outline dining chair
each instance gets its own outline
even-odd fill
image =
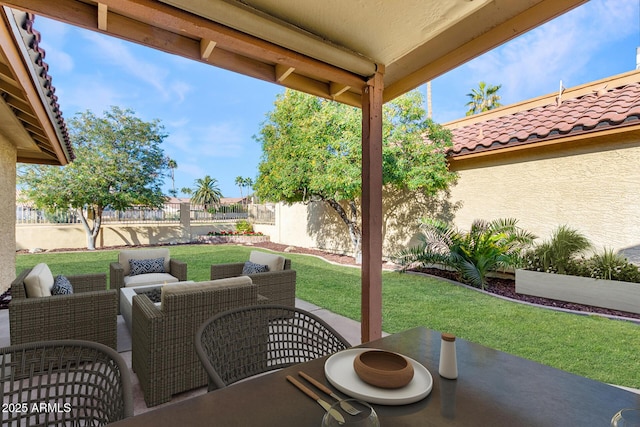
[[[112,349],[100,343],[80,340],[55,340],[26,343],[0,348],[0,392],[4,406],[0,416],[0,425],[77,426],[102,426],[129,417],[133,415],[133,399],[130,373],[122,357]]]
[[[197,331],[195,341],[196,351],[209,377],[209,391],[221,388],[246,378],[259,374],[315,359],[351,347],[348,341],[324,321],[313,314],[299,308],[271,304],[263,305],[247,306],[227,311],[214,316],[203,323]]]

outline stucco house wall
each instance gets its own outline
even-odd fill
[[[0,240],[0,274],[0,294],[4,293],[10,286],[11,281],[15,278],[15,222],[16,202],[14,197],[5,197],[2,204],[0,202],[0,236],[3,236]],[[16,162],[17,150],[15,146],[0,135],[0,194],[12,195],[15,194],[16,180]]]
[[[455,224],[467,230],[474,219],[517,218],[520,226],[539,236],[540,240],[547,239],[558,226],[566,225],[578,230],[591,240],[597,252],[606,247],[622,253],[636,262],[640,262],[640,193],[640,69],[629,72],[568,89],[561,94],[551,94],[445,124],[453,133],[453,147],[449,154],[450,168],[460,173],[458,185],[452,188],[451,196],[462,204],[455,217]]]
[[[601,250],[605,247],[624,252],[633,257],[640,248],[640,222],[637,217],[640,210],[640,141],[621,143],[610,143],[600,148],[592,146],[558,151],[523,153],[502,158],[488,157],[473,160],[458,166],[459,182],[451,191],[451,198],[461,202],[455,217],[455,225],[466,230],[475,219],[517,218],[521,227],[537,235],[541,240],[548,239],[555,228],[560,225],[567,225],[584,233],[592,242],[596,250]]]

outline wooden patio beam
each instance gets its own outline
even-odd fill
[[[107,22],[108,10],[107,5],[106,5],[102,3],[98,3],[98,29],[105,32],[108,31],[108,20]]]
[[[382,116],[383,94],[384,85],[383,80],[384,66],[379,66],[377,72],[367,83],[362,95],[362,259],[361,282],[361,337],[363,343],[382,337],[382,182]]]
[[[335,82],[352,87],[357,91],[356,96],[364,87],[367,76],[363,77],[293,51],[246,34],[157,1],[147,0],[100,0],[100,5],[106,9],[106,16],[98,13],[98,5],[75,0],[1,0],[0,3],[91,30],[99,31],[98,22],[99,15],[108,25],[107,34],[202,62],[200,40],[214,41],[216,45],[207,62],[218,67],[275,83],[275,63],[293,68],[302,75],[322,83],[327,82],[327,89],[322,96],[330,98],[328,82]],[[189,50],[183,49],[189,45]],[[269,72],[264,72],[268,66]],[[287,81],[284,85],[289,86]]]

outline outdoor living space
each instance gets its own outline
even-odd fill
[[[302,300],[296,299],[296,306],[315,314],[327,322],[344,336],[350,342],[354,345],[360,344],[360,324],[356,321],[336,314],[328,310]],[[206,385],[200,388],[174,395],[170,402],[150,407],[145,403],[144,395],[137,380],[135,373],[131,371],[133,381],[134,409],[134,414],[139,414],[152,410],[196,396],[207,393]],[[128,368],[131,369],[132,356],[131,345],[132,345],[130,327],[125,320],[125,315],[118,315],[118,324],[117,328],[118,332],[117,351],[122,356],[126,363]],[[8,310],[0,310],[0,347],[10,346],[9,324]]]
[[[618,312],[619,305],[560,307],[541,293],[526,296],[499,292],[496,282],[515,289],[515,269],[529,267],[555,273],[597,274],[622,275],[640,284],[640,269],[621,254],[640,249],[634,199],[640,141],[640,73],[610,66],[623,44],[611,32],[628,31],[631,3],[596,0],[428,0],[404,4],[299,0],[233,0],[197,2],[186,0],[0,0],[0,197],[0,283],[0,317],[0,375],[6,397],[0,423],[50,425],[56,416],[70,423],[130,427],[216,424],[223,426],[332,426],[362,416],[375,426],[614,425],[627,408],[640,412],[639,312]],[[615,247],[587,257],[587,243],[563,259],[560,251],[546,257],[549,231],[563,223],[583,225],[599,247],[610,237]],[[404,384],[375,383],[364,372],[367,356],[396,361],[384,370],[412,372]],[[437,123],[463,116],[465,108],[437,106],[433,116],[431,88],[447,101],[473,77],[468,113],[474,117],[445,125]],[[103,351],[114,370],[96,382],[80,370],[102,371],[102,361],[71,350],[72,346]],[[228,218],[220,200],[238,190],[237,213]],[[229,231],[261,238],[222,244],[217,234]],[[16,220],[19,209],[35,214],[38,223],[22,227]],[[270,211],[269,220],[258,220],[249,206]],[[503,101],[515,104],[501,109],[497,92],[504,82]],[[566,90],[559,78],[586,84]],[[606,82],[592,70],[606,69],[609,77]],[[60,75],[57,94],[50,73]],[[497,86],[480,80],[500,76]],[[270,278],[287,274],[285,284]],[[562,204],[576,199],[579,209]],[[526,104],[521,100],[549,93]],[[39,32],[35,16],[45,24]]]
[[[640,384],[640,378],[635,378],[635,370],[626,370],[627,362],[635,357],[633,346],[624,346],[603,359],[599,349],[634,332],[639,326],[630,322],[556,311],[504,300],[455,283],[426,276],[388,271],[384,273],[387,290],[387,309],[396,314],[385,319],[385,331],[394,334],[419,324],[438,331],[448,331],[459,337],[555,366],[606,382],[633,388]],[[348,257],[341,257],[349,263],[340,265],[301,253],[292,248],[287,254],[298,274],[296,306],[312,312],[325,320],[354,345],[360,344],[361,332],[357,304],[359,298],[358,283],[359,269],[353,266]],[[269,251],[251,246],[229,245],[182,245],[171,247],[172,257],[183,260],[189,265],[190,277],[198,281],[206,279],[211,264],[247,259],[252,250]],[[82,266],[82,270],[98,271],[106,269],[105,261],[114,259],[117,250],[90,252],[24,254],[18,256],[18,269],[40,262],[46,262],[56,272],[61,272],[73,266]],[[134,415],[207,394],[205,387],[174,395],[169,403],[148,407],[145,403],[136,376],[132,371],[134,386]],[[118,350],[131,369],[131,336],[122,315],[118,319]],[[8,343],[8,328],[4,326],[0,335],[0,346]],[[0,324],[8,326],[7,310],[0,310]],[[573,332],[562,336],[563,346],[558,346],[558,330]],[[581,361],[574,358],[575,350],[582,355]],[[460,365],[460,375],[464,379],[464,368]],[[530,328],[533,323],[537,326],[535,331]],[[582,339],[588,334],[589,340]]]

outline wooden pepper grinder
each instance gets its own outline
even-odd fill
[[[456,351],[455,342],[455,336],[448,333],[441,333],[441,343],[439,367],[439,373],[442,377],[450,379],[456,379],[458,376]]]

